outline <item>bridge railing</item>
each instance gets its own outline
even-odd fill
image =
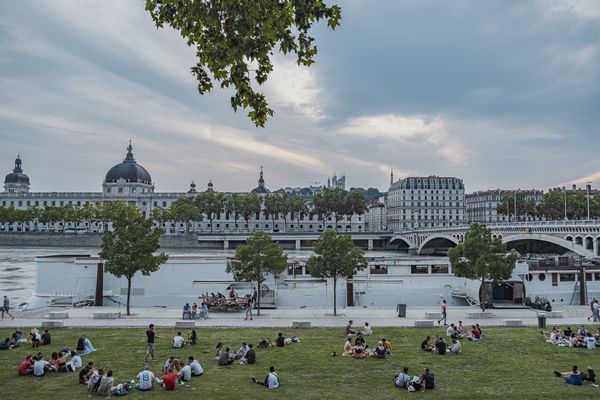
[[[539,228],[550,227],[555,228],[562,227],[566,228],[573,227],[600,227],[600,219],[594,219],[592,220],[563,220],[541,221],[521,221],[511,222],[491,223],[485,224],[489,229],[532,228],[536,227]],[[394,232],[394,233],[399,235],[431,233],[438,232],[449,232],[464,231],[468,230],[471,224],[464,224],[450,227],[424,228],[416,228],[403,230]]]

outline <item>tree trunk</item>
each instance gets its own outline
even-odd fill
[[[260,316],[260,305],[261,293],[260,282],[257,281],[257,287],[258,285],[257,294],[257,315]]]
[[[212,234],[213,231],[213,218],[209,218],[210,224],[210,228]]]
[[[130,316],[130,305],[131,287],[131,277],[128,277],[127,279],[128,283],[127,294],[127,298],[126,311],[128,316]]]
[[[337,303],[336,298],[337,297],[336,295],[337,277],[334,277],[333,282],[333,302],[334,310],[333,315],[335,316],[337,315],[336,310]]]
[[[486,296],[485,284],[485,280],[483,279],[481,280],[482,284],[481,286],[482,290],[481,303],[481,308],[483,312],[485,312]]]

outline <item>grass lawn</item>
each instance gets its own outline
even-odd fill
[[[170,342],[176,330],[158,328],[156,348],[158,361],[149,363],[156,375],[169,354],[185,360],[190,354],[200,360],[206,374],[169,393],[156,389],[142,393],[133,391],[126,397],[133,399],[187,399],[191,398],[218,399],[272,399],[291,398],[314,399],[395,399],[401,397],[425,397],[433,399],[470,398],[486,399],[495,398],[532,399],[599,398],[600,390],[588,385],[580,387],[565,384],[551,373],[554,369],[569,370],[573,363],[583,369],[590,365],[600,371],[600,350],[560,348],[540,341],[538,328],[484,328],[487,339],[477,343],[463,341],[463,354],[442,356],[420,352],[419,345],[424,336],[442,334],[444,329],[375,328],[375,336],[367,339],[372,348],[378,337],[384,336],[393,343],[394,354],[383,360],[370,359],[358,360],[340,356],[345,339],[342,329],[283,330],[286,336],[298,335],[302,342],[282,348],[257,349],[257,364],[218,367],[213,359],[215,344],[220,341],[236,351],[244,340],[256,344],[261,336],[275,337],[278,331],[270,329],[197,329],[200,343],[182,350],[170,349]],[[78,399],[85,398],[85,387],[77,382],[77,373],[54,373],[42,378],[16,376],[16,367],[26,355],[42,351],[47,360],[52,351],[75,346],[78,337],[85,333],[99,351],[83,357],[83,363],[93,359],[95,366],[113,370],[116,383],[133,379],[141,369],[146,348],[144,329],[56,329],[52,332],[52,344],[34,349],[28,346],[0,352],[0,399]],[[429,367],[435,376],[436,389],[423,394],[409,393],[394,386],[391,378],[404,366],[408,366],[412,375],[418,374],[423,367]],[[250,377],[263,378],[272,364],[282,380],[279,390],[270,390],[252,383]],[[10,330],[0,329],[0,338],[10,335]],[[338,357],[331,357],[331,351],[337,351]]]

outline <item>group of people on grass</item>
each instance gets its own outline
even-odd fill
[[[462,346],[460,341],[456,338],[451,338],[451,344],[449,345],[446,341],[442,335],[438,335],[433,343],[431,343],[431,337],[427,336],[421,343],[421,350],[426,352],[430,352],[441,355],[444,355],[448,353],[452,353],[457,354],[462,352]]]
[[[540,335],[541,339],[549,343],[563,347],[570,347],[591,349],[595,349],[596,347],[600,347],[600,328],[598,328],[596,334],[594,334],[582,325],[575,331],[568,327],[562,331],[558,326],[553,326],[550,332],[547,333],[540,330]]]
[[[452,339],[462,340],[466,338],[469,340],[480,340],[483,338],[481,328],[479,324],[477,323],[471,326],[470,330],[466,328],[460,320],[457,324],[451,323],[446,330],[446,336]]]
[[[573,365],[571,371],[562,372],[555,370],[554,373],[557,377],[560,377],[564,379],[565,383],[570,384],[577,385],[581,385],[585,383],[589,383],[595,387],[599,387],[596,383],[595,373],[592,367],[588,367],[587,371],[585,373],[581,373],[578,369],[577,365]]]
[[[394,377],[394,384],[398,387],[413,392],[420,391],[418,392],[423,392],[427,390],[431,390],[435,388],[435,379],[434,374],[430,372],[429,368],[423,368],[422,374],[418,376],[414,376],[411,378],[408,367],[404,367],[401,373],[395,376]]]
[[[346,341],[343,348],[342,356],[349,356],[358,359],[362,359],[372,357],[380,359],[384,359],[386,355],[392,355],[392,343],[384,338],[379,339],[376,347],[370,347],[364,338],[373,335],[372,327],[366,321],[362,330],[354,329],[353,324],[353,320],[349,320],[345,330],[346,337]],[[332,355],[336,355],[335,351]]]
[[[246,342],[243,342],[237,352],[232,352],[229,347],[224,347],[222,342],[220,342],[216,345],[215,358],[219,366],[227,366],[233,364],[235,361],[239,364],[256,364],[256,353],[253,347],[252,343],[247,344]]]

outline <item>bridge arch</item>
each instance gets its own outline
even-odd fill
[[[388,244],[388,248],[390,249],[407,250],[412,247],[414,247],[411,240],[404,236],[400,235],[395,235],[389,240]]]
[[[446,250],[457,245],[459,241],[456,237],[448,235],[442,234],[436,234],[428,237],[423,241],[419,247],[418,252],[419,255],[424,255],[437,253],[436,252],[437,249],[442,249]]]
[[[565,251],[564,252],[570,251],[583,256],[593,256],[593,252],[585,249],[583,246],[564,239],[549,235],[543,234],[537,234],[527,233],[525,234],[514,234],[503,237],[501,241],[507,245],[508,249],[514,248],[527,243],[528,242],[541,242],[557,246]]]

